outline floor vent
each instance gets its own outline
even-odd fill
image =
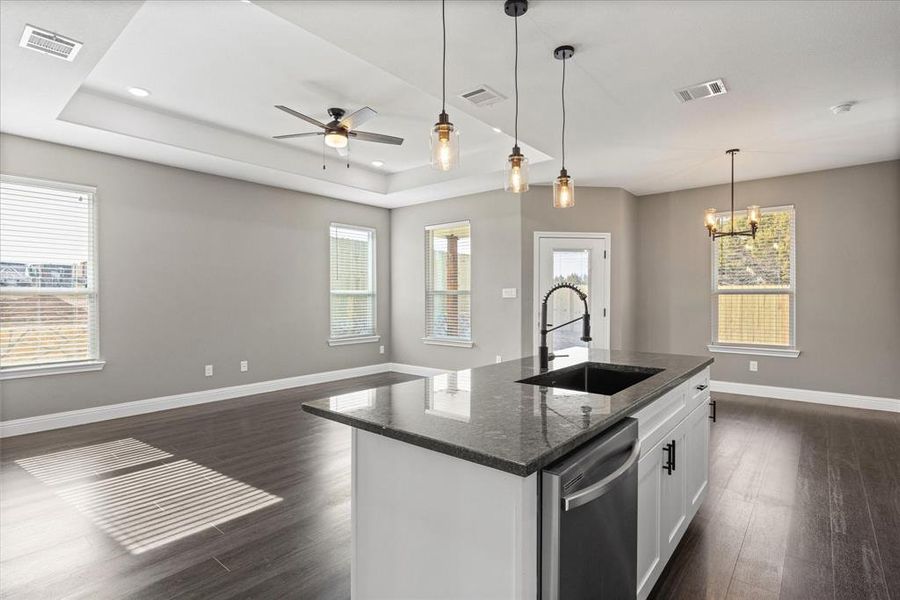
[[[507,98],[487,85],[480,85],[474,89],[460,94],[460,97],[470,102],[476,106],[481,107],[493,105]]]
[[[681,89],[675,90],[675,94],[681,102],[687,102],[693,100],[720,95],[726,94],[727,90],[724,81],[721,79],[711,81],[692,85]]]
[[[30,49],[52,56],[71,62],[76,56],[82,47],[82,43],[69,38],[64,37],[49,31],[39,29],[31,25],[26,25],[19,46]]]

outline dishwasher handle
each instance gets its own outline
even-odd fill
[[[621,476],[632,468],[638,460],[641,448],[640,441],[636,440],[633,445],[630,454],[624,463],[608,476],[593,484],[583,489],[566,496],[562,498],[563,510],[568,511],[588,503],[605,494]]]

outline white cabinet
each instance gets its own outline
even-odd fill
[[[660,530],[661,508],[661,484],[664,473],[662,469],[664,462],[662,450],[663,442],[659,442],[655,447],[649,450],[642,450],[642,455],[638,466],[637,553],[637,580],[639,597],[646,597],[658,577],[663,565]]]
[[[708,483],[709,447],[709,436],[710,420],[708,416],[708,402],[704,402],[692,411],[685,421],[686,436],[684,457],[687,468],[687,505],[689,518],[693,516],[706,496]]]
[[[708,444],[709,440],[708,391],[697,389],[697,381],[708,381],[708,369],[679,386],[636,414],[640,430],[641,421],[653,424],[643,428],[641,457],[638,468],[637,598],[642,599],[647,597],[683,535],[687,527],[706,495],[708,476]]]

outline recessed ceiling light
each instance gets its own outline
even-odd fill
[[[371,164],[376,167],[381,167],[385,165],[384,161],[380,160],[375,160],[371,161]]]
[[[501,129],[496,127],[492,127],[493,131],[497,133],[502,133],[502,131]]]
[[[129,87],[128,92],[134,96],[139,97],[146,97],[152,94],[150,91],[143,88],[137,87]]]

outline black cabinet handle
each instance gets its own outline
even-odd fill
[[[676,471],[676,441],[672,439],[671,446],[671,465],[672,471]]]
[[[666,454],[666,460],[662,468],[665,470],[668,475],[671,475],[674,469],[674,464],[672,458],[674,450],[672,442],[663,446],[663,450]]]
[[[705,384],[701,384],[696,386],[696,389],[700,391],[707,389],[708,385]]]
[[[709,419],[710,419],[714,422],[716,422],[716,409],[717,405],[716,400],[713,400],[708,403],[711,407],[711,414],[709,415]]]

